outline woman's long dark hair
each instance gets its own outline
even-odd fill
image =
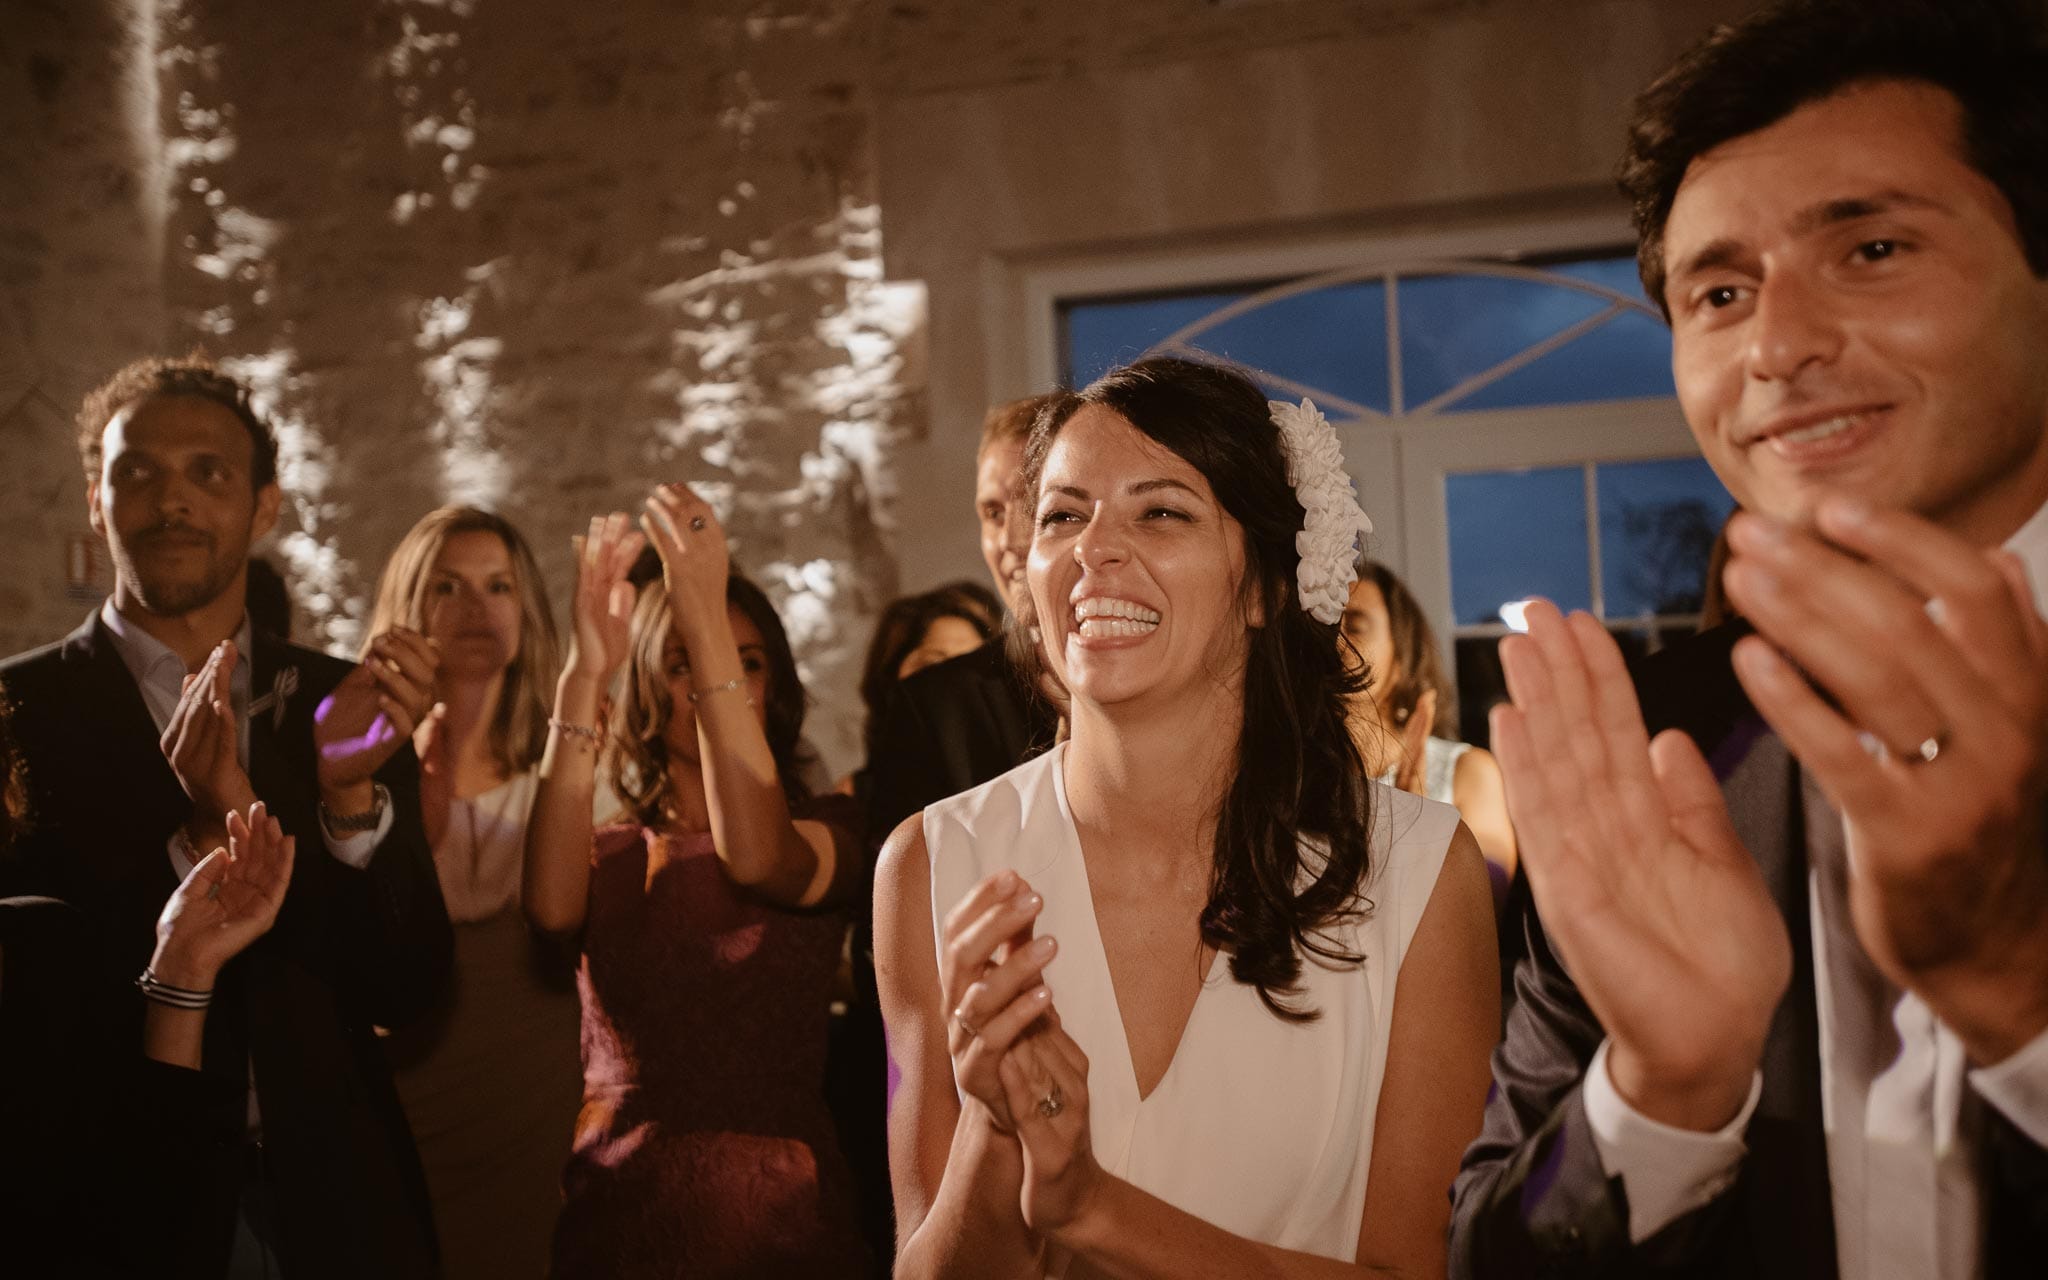
[[[671,626],[668,596],[656,560],[648,581],[637,564],[632,577],[643,582],[630,626],[629,661],[617,722],[610,743],[617,789],[628,811],[643,825],[658,827],[668,822],[673,793],[665,729],[674,710],[662,657]],[[787,636],[772,603],[758,586],[734,571],[727,584],[726,603],[739,609],[761,633],[767,665],[765,734],[784,794],[793,810],[811,798],[802,776],[801,733],[807,702]]]
[[[1334,940],[1334,927],[1371,909],[1363,894],[1369,867],[1369,788],[1363,760],[1347,726],[1347,701],[1365,687],[1356,659],[1347,660],[1337,626],[1313,620],[1298,604],[1296,536],[1305,523],[1266,398],[1250,380],[1232,369],[1178,359],[1153,358],[1113,371],[1081,391],[1060,396],[1042,411],[1027,446],[1023,479],[1035,509],[1046,454],[1072,415],[1086,405],[1104,406],[1194,467],[1207,479],[1221,507],[1243,527],[1245,560],[1239,607],[1249,629],[1242,720],[1234,775],[1216,813],[1211,888],[1199,925],[1205,942],[1229,953],[1232,978],[1256,986],[1266,1006],[1284,1019],[1307,1022],[1318,1013],[1297,1003],[1304,952],[1335,964],[1358,964],[1363,958]]]

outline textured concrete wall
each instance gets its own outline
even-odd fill
[[[635,507],[655,480],[684,478],[706,487],[728,522],[737,561],[778,599],[821,705],[814,735],[832,763],[849,765],[858,725],[850,699],[871,615],[896,589],[892,558],[876,531],[890,445],[917,417],[920,291],[881,282],[860,5],[855,0],[674,4],[661,0],[570,6],[551,0],[404,0],[278,4],[271,0],[136,0],[150,17],[159,92],[162,266],[128,273],[159,303],[154,316],[95,349],[49,400],[67,411],[82,387],[131,353],[201,345],[250,377],[280,429],[288,510],[275,547],[295,584],[308,638],[345,651],[355,645],[382,558],[415,518],[441,501],[466,500],[507,510],[532,537],[559,598],[569,584],[568,538],[594,511]],[[52,197],[20,215],[26,230],[94,245],[123,239],[106,223],[130,210],[65,166],[62,131],[20,162]],[[8,137],[89,124],[102,163],[133,186],[147,172],[87,107],[62,97],[37,118],[15,107]],[[78,74],[118,42],[50,5],[55,60]],[[38,603],[0,626],[0,648],[51,635],[81,609],[44,609],[49,574],[28,590]],[[0,284],[19,311],[90,329],[95,296],[68,307],[8,281]],[[61,433],[36,417],[20,449],[56,476]],[[6,540],[44,560],[55,529],[39,523]],[[33,97],[38,73],[9,57],[7,90]],[[17,344],[9,334],[10,363],[30,364],[65,340]],[[67,265],[32,243],[20,255],[54,275]],[[94,225],[71,227],[68,201],[88,206]]]
[[[165,330],[160,282],[163,203],[148,12],[123,0],[6,0],[0,7],[0,653],[56,638],[76,625],[110,580],[85,516],[83,475],[73,445],[72,415],[83,393],[135,352],[153,349]]]
[[[655,479],[684,478],[707,485],[733,529],[737,558],[780,602],[820,705],[815,735],[835,766],[854,762],[856,662],[874,611],[896,589],[979,572],[967,510],[974,428],[988,399],[1026,391],[1001,371],[1017,333],[989,327],[988,283],[1038,255],[1427,220],[1482,206],[1512,213],[1558,196],[1600,200],[1627,97],[1673,50],[1737,2],[1711,0],[615,0],[0,0],[0,549],[0,651],[48,639],[74,624],[106,574],[77,555],[86,525],[67,417],[82,391],[128,357],[201,345],[249,375],[282,428],[289,504],[274,552],[295,578],[303,632],[332,648],[353,647],[382,558],[417,515],[448,499],[501,506],[528,530],[560,598],[568,583],[568,536],[594,511],[634,505]]]

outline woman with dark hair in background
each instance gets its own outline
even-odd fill
[[[1211,366],[1156,358],[1116,371],[1046,410],[1027,450],[1026,486],[1037,522],[1028,562],[1029,608],[1047,670],[1069,699],[1070,737],[1047,754],[901,824],[886,847],[876,889],[877,959],[893,1057],[901,1071],[890,1141],[900,1236],[898,1275],[1000,1277],[1354,1276],[1371,1267],[1416,1276],[1443,1274],[1448,1185],[1478,1125],[1497,1022],[1493,933],[1482,858],[1451,809],[1369,782],[1346,718],[1362,676],[1340,655],[1337,626],[1364,522],[1327,423],[1309,406],[1272,406],[1244,376]]]
[[[857,1228],[853,1190],[823,1097],[828,993],[846,934],[843,907],[860,879],[861,857],[847,800],[807,797],[796,766],[806,698],[783,629],[765,594],[730,570],[724,534],[711,508],[683,485],[661,486],[641,522],[660,554],[663,575],[635,597],[627,576],[642,541],[620,514],[594,520],[580,545],[574,635],[560,683],[527,847],[525,907],[536,926],[559,936],[581,935],[584,1090],[553,1253],[556,1277],[870,1276],[875,1268]],[[592,832],[591,808],[600,744],[608,742],[628,820]],[[601,724],[603,692],[623,664],[627,677],[611,724]]]
[[[1516,844],[1499,767],[1489,752],[1457,740],[1458,713],[1456,687],[1445,671],[1441,654],[1424,611],[1402,581],[1385,566],[1361,557],[1341,622],[1344,639],[1363,662],[1368,686],[1352,702],[1351,724],[1368,771],[1380,780],[1457,808],[1487,860],[1497,906],[1503,901],[1516,867]]]
[[[425,1168],[441,1244],[443,1272],[452,1280],[543,1276],[559,1197],[559,1175],[580,1095],[573,974],[560,951],[534,936],[519,908],[526,824],[534,799],[559,649],[544,582],[525,538],[503,516],[471,506],[445,506],[424,516],[402,539],[383,570],[368,634],[399,626],[419,631],[439,647],[434,708],[413,736],[422,771],[422,816],[456,940],[449,996],[433,1014],[385,1040],[394,1077]]]
[[[902,680],[934,664],[975,651],[999,634],[1003,608],[990,589],[960,580],[922,593],[897,598],[884,608],[877,621],[865,659],[859,689],[866,714],[864,735],[867,762],[872,763],[879,751],[878,732],[889,695]],[[841,783],[840,789],[866,802],[863,779],[870,764],[865,764],[861,770]]]

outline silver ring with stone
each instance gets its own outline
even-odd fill
[[[688,525],[691,532],[702,532],[706,527],[706,520],[702,515],[691,516]]]
[[[1049,1092],[1035,1103],[1035,1110],[1041,1118],[1049,1120],[1061,1114],[1065,1108],[1065,1099],[1059,1086],[1055,1083],[1050,1088]]]

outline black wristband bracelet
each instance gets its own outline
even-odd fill
[[[360,814],[338,815],[331,812],[323,801],[320,805],[320,818],[327,832],[331,835],[342,837],[372,831],[377,827],[390,803],[390,795],[383,783],[374,783],[373,788],[373,803],[370,809]]]

